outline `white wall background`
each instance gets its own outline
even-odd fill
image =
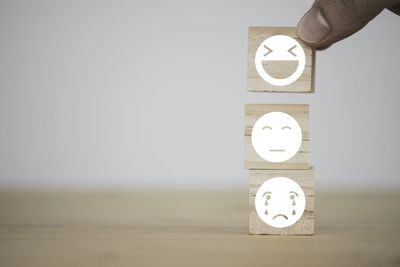
[[[302,15],[311,6],[312,1],[285,0],[217,1],[0,1],[0,188],[24,187],[103,188],[143,189],[152,187],[158,189],[247,189],[247,173],[243,168],[243,104],[248,103],[310,103],[311,163],[316,169],[317,188],[352,188],[359,187],[400,188],[399,161],[400,140],[399,69],[400,18],[386,10],[358,34],[317,55],[316,92],[311,94],[246,93],[247,26],[295,26]]]

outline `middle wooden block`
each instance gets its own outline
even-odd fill
[[[244,165],[246,169],[309,169],[309,106],[306,104],[245,104],[245,137],[244,142],[245,148]]]

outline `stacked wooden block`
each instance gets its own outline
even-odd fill
[[[314,231],[314,179],[313,168],[309,166],[309,106],[305,104],[245,104],[245,148],[244,165],[249,171],[249,234],[294,235],[312,235]],[[313,92],[314,61],[315,57],[314,50],[299,39],[295,32],[295,28],[285,28],[249,27],[247,91],[270,92]]]

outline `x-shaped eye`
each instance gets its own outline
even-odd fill
[[[297,56],[292,50],[298,46],[296,45],[295,45],[289,49],[288,48],[288,52],[295,56],[296,57]]]
[[[274,51],[268,47],[265,45],[264,44],[264,49],[265,47],[268,51],[268,52],[264,54],[264,57],[271,53],[272,52]]]

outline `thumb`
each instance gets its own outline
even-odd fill
[[[362,28],[372,19],[382,11],[385,7],[394,5],[399,0],[316,0],[311,9],[302,17],[297,26],[297,34],[303,41],[314,47],[322,49],[328,47],[332,44],[353,34]]]

